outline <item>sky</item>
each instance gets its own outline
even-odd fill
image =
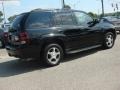
[[[4,4],[5,9],[6,19],[11,16],[14,15],[19,14],[21,13],[30,11],[37,8],[47,9],[51,9],[56,8],[56,9],[61,8],[62,4],[61,1],[63,0],[22,0],[16,1],[18,0],[11,1],[7,0],[9,1],[5,1]],[[101,0],[65,0],[65,2],[66,4],[71,6],[73,10],[74,9],[80,10],[88,12],[93,12],[99,14],[101,13]],[[111,7],[111,3],[114,3],[119,2],[119,8],[120,6],[120,0],[104,0],[105,10],[106,13],[113,12],[113,8]],[[1,0],[0,1],[0,11],[2,11],[2,7]]]

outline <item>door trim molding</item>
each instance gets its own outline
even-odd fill
[[[80,52],[92,49],[97,48],[103,46],[100,44],[98,45],[97,45],[85,48],[76,50],[71,51],[67,52],[67,54],[71,54]]]

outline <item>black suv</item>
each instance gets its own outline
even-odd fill
[[[103,22],[96,20],[92,19],[88,14],[82,11],[72,10],[45,10],[37,9],[30,12],[24,13],[18,16],[14,21],[11,27],[10,28],[8,38],[8,43],[6,47],[9,56],[12,56],[25,59],[26,58],[36,58],[41,57],[41,61],[42,59],[47,65],[52,66],[58,65],[63,58],[64,54],[70,54],[75,53],[86,50],[96,48],[102,46],[105,48],[112,48],[114,44],[114,42],[116,38],[116,34],[115,29],[113,25],[107,22]]]

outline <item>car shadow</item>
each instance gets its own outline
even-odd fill
[[[41,70],[46,68],[48,68],[44,66],[41,62],[35,61],[21,61],[18,59],[14,59],[16,60],[11,60],[6,62],[0,63],[0,77],[8,77],[16,75],[22,74],[33,71],[37,70]]]
[[[29,61],[21,61],[18,59],[14,59],[16,60],[12,60],[5,62],[0,63],[0,77],[8,77],[22,74],[38,70],[44,70],[42,69],[46,70],[44,69],[48,68],[50,67],[46,67],[42,62],[38,62],[37,60],[33,60],[28,62]],[[93,54],[101,50],[102,49],[99,48],[95,49],[82,52],[76,54],[66,55],[65,59],[61,62],[63,63],[74,60],[80,58]]]

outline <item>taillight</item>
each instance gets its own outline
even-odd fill
[[[8,38],[8,32],[4,32],[4,38]]]
[[[29,38],[27,32],[24,32],[20,33],[20,40],[21,44],[28,44],[29,42]]]
[[[7,43],[8,41],[8,36],[9,38],[8,32],[4,32],[4,42]]]

